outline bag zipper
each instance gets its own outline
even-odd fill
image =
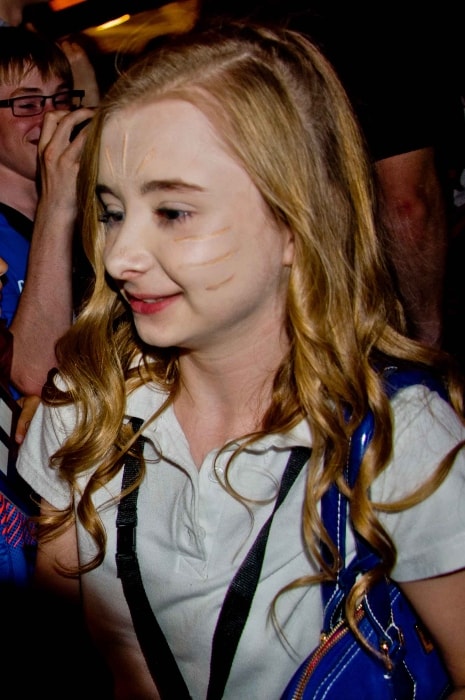
[[[322,632],[320,645],[315,651],[302,671],[299,681],[295,689],[291,700],[302,700],[304,691],[310,677],[316,667],[321,660],[335,645],[346,634],[351,631],[345,620],[341,620],[328,635]],[[364,615],[364,609],[361,607],[356,610],[355,619],[358,623]]]

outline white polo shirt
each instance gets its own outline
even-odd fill
[[[143,434],[150,440],[146,447],[147,475],[139,490],[138,505],[137,549],[145,590],[194,700],[205,699],[208,684],[212,637],[227,587],[271,512],[280,480],[293,445],[311,446],[311,435],[304,422],[288,435],[269,436],[239,456],[230,473],[233,487],[249,500],[246,507],[223,488],[213,470],[215,451],[208,455],[199,471],[193,463],[185,437],[171,406]],[[235,656],[224,699],[278,700],[292,673],[318,642],[322,616],[319,586],[298,588],[280,597],[275,608],[282,635],[277,631],[270,618],[271,604],[280,589],[297,578],[317,571],[304,552],[301,533],[301,513],[305,483],[305,468],[276,514],[272,526],[258,588]],[[412,580],[445,573],[465,566],[465,458],[461,453],[447,479],[428,500],[405,512],[380,516],[399,550],[394,576],[399,580]],[[446,403],[422,386],[402,390],[392,401],[395,416],[396,442],[392,463],[372,487],[373,500],[398,499],[433,472],[440,458],[458,441],[465,438],[465,430]],[[116,507],[108,502],[121,491],[121,473],[95,496],[107,534],[107,551],[101,567],[82,577],[83,598],[89,625],[115,673],[127,677],[136,676],[144,665],[115,566]],[[70,406],[52,410],[39,407],[20,452],[18,470],[37,492],[57,508],[63,507],[69,500],[67,488],[47,462],[74,426],[74,409]],[[152,386],[143,386],[128,398],[127,415],[147,419],[160,405],[164,396]],[[80,556],[83,562],[94,546],[80,525],[78,529]],[[348,538],[348,559],[353,555],[353,542]],[[220,475],[229,454],[219,459]]]

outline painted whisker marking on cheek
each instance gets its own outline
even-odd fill
[[[212,284],[205,286],[205,290],[208,291],[215,291],[227,284],[234,279],[235,275],[230,275],[230,276],[226,278],[220,282],[216,284]]]
[[[226,261],[233,257],[238,251],[238,249],[234,249],[236,250],[231,250],[215,258],[212,258],[202,261],[187,263],[179,267],[188,268],[195,268],[208,266],[215,265],[222,262]]]
[[[201,235],[188,235],[176,237],[173,241],[177,243],[193,241],[206,241],[210,240],[215,237],[223,235],[231,230],[230,225],[221,229],[208,233]]]

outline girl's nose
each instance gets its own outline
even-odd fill
[[[131,226],[126,223],[120,230],[117,236],[113,238],[109,237],[104,252],[104,263],[106,270],[111,277],[116,280],[126,280],[131,279],[147,271],[153,264],[153,257],[148,246],[145,243],[145,239],[140,230],[136,227]]]

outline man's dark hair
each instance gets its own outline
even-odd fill
[[[71,89],[73,86],[73,77],[71,67],[65,54],[54,41],[34,31],[21,27],[2,27],[0,29],[0,83],[12,83],[21,78],[32,69],[36,68],[44,81],[52,76],[59,76]]]

